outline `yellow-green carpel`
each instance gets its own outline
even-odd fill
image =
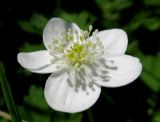
[[[83,65],[91,63],[90,58],[91,56],[92,58],[92,56],[91,52],[88,51],[87,46],[88,45],[81,45],[77,43],[75,43],[73,47],[72,46],[71,50],[69,50],[66,56],[67,57],[69,62],[73,65],[74,65],[75,69],[77,67],[81,67],[81,69]]]

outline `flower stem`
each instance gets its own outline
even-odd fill
[[[87,111],[89,122],[94,122],[94,120],[93,113],[91,109],[88,109]]]
[[[10,90],[8,84],[7,79],[5,74],[5,70],[3,65],[0,61],[0,81],[2,89],[6,103],[10,114],[13,122],[22,122],[22,121],[19,114],[17,108],[16,110],[16,106],[13,100],[13,98]]]

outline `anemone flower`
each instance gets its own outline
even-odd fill
[[[124,54],[127,48],[128,39],[126,32],[120,29],[111,29],[97,32],[99,30],[92,31],[92,26],[89,26],[89,29],[85,31],[81,30],[75,23],[69,23],[60,18],[52,18],[47,24],[44,29],[43,36],[43,42],[47,50],[43,50],[32,52],[20,52],[17,57],[19,62],[23,67],[32,72],[41,74],[48,73],[52,73],[47,80],[44,91],[45,98],[50,107],[56,110],[64,112],[73,113],[83,111],[89,108],[96,102],[99,97],[101,90],[101,86],[108,87],[118,87],[123,86],[132,82],[139,76],[142,70],[142,66],[138,58],[128,55]]]

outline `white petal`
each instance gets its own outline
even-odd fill
[[[48,46],[52,43],[53,39],[58,39],[58,40],[63,38],[62,35],[62,33],[66,34],[66,32],[67,32],[69,28],[73,28],[78,31],[78,33],[81,31],[79,27],[74,23],[68,23],[63,20],[64,19],[57,18],[53,18],[50,20],[49,21],[45,27],[43,33],[43,40],[44,44],[48,50]]]
[[[40,50],[42,51],[38,51],[26,53],[22,52],[17,55],[17,59],[20,64],[25,68],[33,72],[38,73],[50,73],[56,70],[56,64],[52,64],[51,62],[51,58],[52,58],[49,53],[49,51],[45,50]]]
[[[49,77],[45,86],[45,90],[44,92],[46,100],[50,107],[51,107],[56,110],[64,112],[73,113],[82,111],[87,109],[93,105],[97,100],[100,94],[101,89],[101,87],[95,84],[94,83],[92,88],[88,87],[85,90],[80,87],[77,90],[76,86],[69,83],[69,74],[67,73],[54,73]]]
[[[105,53],[110,54],[124,54],[127,48],[128,40],[128,38],[126,32],[120,29],[112,29],[108,30],[101,31],[97,34],[97,38],[98,36],[102,42],[103,45],[105,50],[104,49]]]
[[[98,75],[97,75],[95,79],[98,79],[94,81],[100,85],[108,87],[116,87],[123,86],[132,82],[139,76],[142,70],[142,65],[139,60],[138,58],[127,55],[124,55],[120,56],[106,56],[105,59],[101,60],[101,67],[97,68]]]

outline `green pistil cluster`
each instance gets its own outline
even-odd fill
[[[90,55],[88,51],[87,53],[87,50],[85,46],[87,45],[81,45],[77,43],[75,43],[73,47],[67,52],[66,57],[67,57],[69,62],[73,65],[75,66],[73,67],[81,67],[82,65],[90,63],[89,59],[88,61],[87,58],[89,55]]]

